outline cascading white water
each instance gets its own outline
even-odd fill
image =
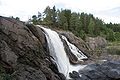
[[[64,49],[63,43],[60,38],[58,34],[56,34],[58,33],[50,29],[45,28],[41,26],[38,26],[43,29],[45,33],[48,45],[50,53],[50,55],[54,58],[52,59],[57,65],[58,69],[60,73],[64,74],[64,77],[65,75],[68,80],[69,78],[69,72],[76,71],[77,71],[83,68],[84,67],[86,66],[84,65],[85,66],[81,65],[77,65],[75,66],[70,64],[69,59]],[[82,55],[84,54],[80,55],[80,56],[76,58],[83,59],[83,56]],[[73,51],[71,52],[77,52],[75,51],[71,50]],[[79,55],[77,54],[75,53],[75,55]],[[85,55],[84,56],[86,59]],[[80,58],[81,56],[82,58]]]
[[[87,56],[86,56],[74,45],[69,42],[66,37],[62,35],[62,39],[64,39],[69,47],[69,48],[74,55],[78,58],[78,61],[82,61],[82,59],[87,59]]]

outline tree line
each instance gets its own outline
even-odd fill
[[[73,12],[69,9],[63,9],[59,10],[58,8],[56,11],[56,7],[51,8],[48,6],[47,6],[43,13],[38,12],[38,14],[37,15],[33,15],[31,19],[30,18],[29,22],[33,22],[35,24],[45,25],[50,26],[56,28],[62,29],[64,30],[68,30],[72,32],[77,36],[82,38],[83,40],[86,36],[90,36],[94,37],[97,36],[101,36],[105,38],[110,41],[120,41],[120,24],[111,24],[113,23],[106,24],[105,22],[98,18],[93,16],[92,14],[88,14],[83,12],[81,13]]]

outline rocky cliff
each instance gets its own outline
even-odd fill
[[[43,33],[40,28],[36,27],[33,25],[27,25],[26,27],[26,24],[20,21],[18,21],[14,19],[4,17],[0,17],[0,65],[3,71],[4,69],[5,71],[5,73],[10,75],[8,76],[11,77],[13,73],[14,73],[16,80],[61,80],[60,75],[57,70],[57,69],[54,64],[53,65],[49,58],[48,53],[46,46],[45,38]],[[5,76],[1,76],[0,74],[0,77],[4,77]],[[61,75],[62,77],[62,74]]]

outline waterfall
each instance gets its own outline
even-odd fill
[[[69,78],[69,72],[76,71],[80,70],[81,69],[86,66],[84,65],[74,65],[70,64],[69,59],[64,49],[64,47],[63,42],[62,42],[60,37],[59,37],[58,33],[50,29],[45,28],[41,26],[38,26],[44,30],[48,45],[50,53],[50,55],[54,58],[50,58],[57,64],[58,69],[60,73],[64,74],[64,75],[68,80]],[[75,50],[73,49],[70,51],[75,52],[76,57],[79,59],[87,58],[85,56],[85,55],[82,54],[78,55],[78,52],[74,51]],[[72,44],[68,43],[67,39],[64,37],[61,38],[66,39],[67,43],[71,45]],[[77,50],[79,48],[74,49]],[[72,45],[73,47],[73,44]]]
[[[69,48],[74,55],[78,58],[78,61],[82,61],[82,59],[87,59],[87,56],[86,56],[74,45],[69,42],[66,37],[62,35],[62,39],[64,39],[69,47]]]

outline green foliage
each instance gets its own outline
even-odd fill
[[[20,20],[20,18],[18,17],[14,18],[17,20]]]
[[[59,28],[61,28],[65,30],[69,29],[68,28],[67,18],[65,16],[65,12],[63,11],[59,11],[58,14],[58,20],[57,20]]]
[[[68,26],[67,27],[68,31],[70,28],[70,22],[71,14],[71,10],[64,10],[64,15],[66,18]]]
[[[115,39],[116,41],[120,41],[120,32],[116,32],[114,33]]]
[[[45,18],[44,16],[43,20],[45,24],[45,25],[52,26],[56,26],[56,20],[57,14],[55,6],[54,6],[52,10],[49,6],[47,7],[46,8],[43,13],[44,13]]]
[[[113,30],[109,29],[107,29],[107,34],[106,39],[110,41],[115,41],[115,38]]]
[[[37,16],[35,15],[33,15],[32,17],[32,21],[35,25],[37,21]]]
[[[56,7],[51,8],[48,6],[47,6],[43,13],[38,12],[38,15],[33,15],[31,20],[28,21],[35,23],[33,24],[40,24],[50,26],[56,28],[60,28],[60,29],[72,31],[75,35],[84,39],[87,36],[101,36],[105,38],[110,41],[120,41],[120,24],[111,24],[113,23],[106,24],[100,19],[95,17],[91,14],[83,13],[85,12],[81,13],[71,12],[72,11],[68,9],[62,10],[64,9],[58,10],[60,9],[56,10]]]
[[[0,80],[17,80],[15,72],[11,73],[13,74],[8,74],[5,70],[4,68],[0,67]]]
[[[113,30],[115,32],[120,32],[120,24],[116,24],[108,23],[110,24],[106,24],[107,28],[109,28]]]
[[[47,7],[46,8],[44,12],[45,19],[44,17],[43,21],[44,21],[46,25],[52,25],[53,24],[52,21],[52,11],[49,6]]]
[[[13,18],[17,20],[21,20],[20,19],[19,17],[15,17],[15,18],[12,16],[8,17],[11,18]]]
[[[77,30],[79,26],[79,30],[81,26],[81,22],[79,20],[79,15],[76,13],[72,13],[71,15],[69,28],[70,31],[74,31],[76,29]]]
[[[116,41],[112,42],[110,42],[109,41],[108,46],[120,46],[120,41]]]
[[[57,14],[55,5],[52,10],[52,18],[53,26],[56,26],[56,20]]]
[[[93,35],[94,33],[93,34],[94,31],[95,23],[93,19],[91,17],[90,22],[88,26],[88,34]]]

